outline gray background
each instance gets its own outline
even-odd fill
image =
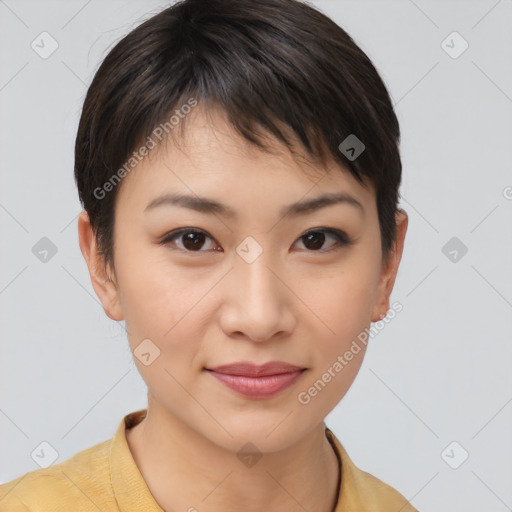
[[[358,1],[312,1],[352,35],[374,62],[389,88],[401,123],[403,166],[402,207],[407,210],[410,220],[403,258],[391,300],[403,303],[403,311],[373,339],[355,384],[325,421],[345,445],[355,464],[400,490],[420,511],[504,511],[512,508],[511,247],[512,176],[510,172],[512,131],[512,1]],[[44,440],[53,445],[61,462],[80,450],[112,437],[123,415],[146,406],[146,388],[134,365],[122,325],[107,319],[95,294],[78,243],[76,222],[80,207],[73,179],[73,147],[82,101],[95,70],[115,41],[168,3],[160,1],[0,1],[0,140],[1,144],[0,205],[1,250],[0,255],[0,482],[5,482],[39,467],[30,455]],[[48,59],[41,58],[30,46],[46,30],[60,45]],[[45,236],[57,247],[57,253],[44,264],[31,250]],[[464,43],[448,35],[457,30],[470,46],[456,58]],[[456,470],[449,466],[460,464],[462,449],[470,455]],[[448,251],[458,250],[456,262]],[[454,451],[444,449],[455,440]]]

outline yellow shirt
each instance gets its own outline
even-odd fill
[[[113,438],[95,445],[76,454],[65,461],[46,468],[37,469],[0,486],[0,512],[137,512],[163,512],[152,496],[133,458],[127,443],[125,432],[145,418],[146,408],[124,416]],[[418,512],[400,493],[372,475],[357,468],[333,433],[325,426],[326,435],[334,449],[341,465],[341,486],[335,512]]]

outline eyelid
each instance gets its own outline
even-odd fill
[[[207,237],[211,239],[215,244],[219,245],[215,238],[206,231],[202,229],[190,227],[190,228],[184,227],[186,228],[180,228],[176,230],[170,232],[163,236],[159,243],[163,245],[170,244],[172,240],[179,238],[182,234],[187,233],[198,233],[203,234]],[[213,250],[203,251],[189,251],[178,248],[176,250],[190,254],[198,254],[206,252],[211,252]],[[215,250],[213,252],[221,252]]]
[[[303,237],[310,232],[319,232],[329,234],[335,237],[338,243],[327,249],[320,250],[316,251],[312,250],[306,250],[303,252],[314,254],[316,253],[323,254],[342,249],[345,247],[351,246],[355,242],[355,238],[351,238],[346,232],[340,229],[335,228],[323,227],[316,227],[314,228],[310,228],[301,234],[297,239],[297,241]]]

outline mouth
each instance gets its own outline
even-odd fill
[[[204,368],[208,372],[220,382],[237,393],[246,397],[255,398],[269,398],[275,396],[294,384],[302,375],[308,369],[286,363],[280,362],[271,362],[260,366],[249,363],[242,362],[211,368]]]

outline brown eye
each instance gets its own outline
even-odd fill
[[[223,251],[216,244],[212,237],[202,230],[186,228],[171,233],[162,240],[161,244],[175,246],[176,249],[186,252],[192,252]],[[311,252],[318,252],[322,253],[338,249],[352,244],[353,242],[344,232],[329,228],[331,229],[319,229],[311,230],[299,237],[298,241],[302,241],[306,251]],[[326,248],[323,245],[330,239],[335,241]]]
[[[213,242],[213,239],[202,230],[182,229],[167,236],[161,243],[165,245],[170,243],[177,246],[178,249],[190,252],[206,252],[201,250],[205,246],[205,241],[210,240]],[[212,250],[211,245],[205,250]],[[208,243],[206,243],[207,247]],[[215,244],[213,244],[214,248]]]
[[[351,244],[352,242],[344,232],[331,229],[314,229],[316,230],[311,230],[300,237],[299,240],[302,240],[304,245],[308,251],[325,252]],[[325,242],[329,237],[334,238],[335,242],[326,248],[321,249]]]

